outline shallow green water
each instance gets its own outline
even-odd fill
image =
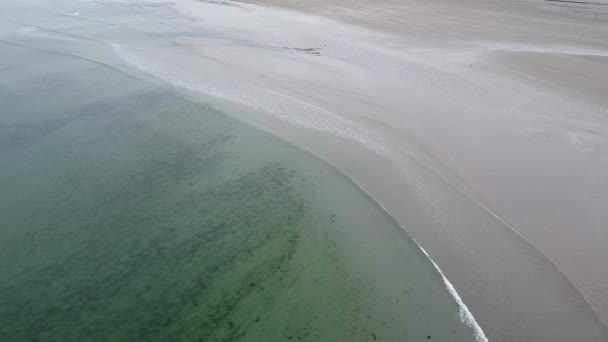
[[[3,53],[0,83],[0,246],[0,340],[5,341],[319,341],[472,340],[471,330],[459,321],[458,309],[434,269],[404,232],[377,205],[331,167],[281,141],[246,126],[208,106],[181,98],[175,91],[89,60],[30,47],[0,42]]]

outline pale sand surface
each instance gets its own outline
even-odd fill
[[[603,209],[608,201],[607,115],[608,101],[602,94],[602,84],[607,78],[607,31],[601,14],[576,14],[559,9],[520,4],[488,2],[316,2],[264,1],[260,4],[287,6],[347,22],[342,24],[329,20],[240,3],[213,4],[178,1],[173,9],[190,19],[182,24],[215,37],[193,35],[176,39],[196,52],[171,49],[171,53],[154,55],[159,46],[119,46],[117,53],[144,72],[187,89],[221,99],[219,106],[242,105],[259,109],[261,114],[242,118],[293,141],[331,162],[376,198],[433,257],[462,296],[489,337],[493,341],[605,341],[607,316],[608,300],[607,260],[608,217]]]
[[[401,79],[403,87],[419,85],[431,93],[427,103],[405,92],[395,92],[402,97],[399,119],[379,111],[369,114],[374,120],[400,131],[399,135],[412,139],[401,127],[415,125],[416,143],[424,146],[430,156],[449,170],[443,174],[445,178],[456,177],[463,191],[499,217],[553,263],[583,295],[603,322],[608,321],[608,101],[608,1],[589,3],[534,1],[340,1],[254,0],[260,4],[281,6],[321,15],[391,33],[406,46],[404,54],[416,55],[419,50],[428,50],[430,72],[421,78]],[[449,85],[423,83],[432,78],[452,81]],[[486,329],[492,331],[497,322],[488,324]],[[524,292],[512,296],[523,298],[527,296]],[[482,314],[478,319],[484,322],[487,318]],[[501,254],[498,248],[491,253]],[[517,271],[510,276],[518,277]]]
[[[260,4],[286,7],[321,16],[313,16],[242,3],[207,3],[182,0],[173,2],[136,3],[145,10],[136,27],[150,22],[146,32],[129,32],[139,38],[130,40],[127,33],[108,50],[146,74],[188,90],[189,95],[228,109],[242,106],[259,111],[241,118],[294,142],[332,163],[374,197],[429,253],[456,288],[491,341],[606,341],[608,316],[608,171],[608,102],[603,85],[608,82],[608,6],[592,5],[477,1],[331,1],[255,0]],[[107,2],[107,11],[121,13],[133,2]],[[102,24],[129,30],[132,17],[123,21]],[[77,9],[79,20],[88,20],[85,1]],[[30,27],[22,35],[54,34]],[[67,33],[74,26],[72,17],[65,24]]]
[[[450,190],[424,171],[417,175],[413,164],[400,165],[397,172],[381,159],[399,159],[391,151],[378,159],[348,143],[334,142],[291,133],[302,144],[336,164],[372,194],[431,252],[458,288],[493,341],[533,340],[540,341],[605,340],[605,329],[595,318],[608,322],[608,231],[608,215],[604,208],[608,205],[607,109],[605,85],[608,80],[608,31],[606,7],[537,3],[418,1],[291,1],[257,0],[259,4],[284,6],[388,32],[389,38],[339,32],[315,33],[323,25],[315,21],[304,24],[313,40],[320,34],[318,45],[335,43],[343,52],[327,51],[328,63],[342,61],[316,73],[302,64],[294,68],[274,62],[272,68],[281,92],[353,121],[385,136],[384,144],[432,168],[440,178],[457,188]],[[418,220],[413,209],[418,204],[428,215]],[[273,131],[288,135],[289,128],[275,127]]]

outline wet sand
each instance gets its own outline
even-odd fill
[[[608,215],[604,209],[608,204],[608,101],[605,95],[608,78],[608,4],[484,1],[379,1],[290,1],[256,0],[255,3],[288,7],[395,34],[405,47],[403,54],[414,60],[431,69],[421,77],[432,84],[405,79],[402,86],[418,84],[430,93],[426,104],[415,106],[420,99],[401,101],[401,118],[395,119],[379,110],[369,114],[370,118],[393,129],[414,125],[413,134],[402,129],[397,134],[425,147],[426,154],[443,167],[442,177],[459,184],[458,189],[493,214],[536,250],[539,259],[547,258],[559,270],[537,272],[534,277],[566,282],[557,273],[561,272],[577,289],[566,293],[580,291],[605,325],[608,320],[608,252]],[[479,282],[493,288],[484,290],[491,296],[505,296],[512,307],[505,309],[503,304],[484,309],[485,299],[471,298],[494,340],[570,340],[559,337],[540,334],[531,339],[532,331],[544,324],[536,314],[529,321],[534,327],[518,322],[508,329],[513,336],[496,326],[510,321],[503,318],[490,319],[490,310],[505,315],[517,314],[526,317],[543,305],[535,300],[524,304],[535,290],[532,281],[515,292],[507,293],[511,281],[493,285],[486,279]],[[511,278],[524,276],[517,262],[546,265],[547,261],[517,260],[497,248],[492,248],[477,257],[502,256],[500,263],[489,262],[476,271],[482,274],[487,266],[499,272],[509,272]],[[573,330],[569,316],[579,315],[572,305],[562,323],[555,321],[546,323]],[[460,230],[452,233],[462,238],[485,241],[481,232],[470,233]],[[399,217],[399,205],[389,205],[392,213]],[[447,86],[432,82],[434,78],[451,82]],[[471,248],[469,241],[463,248]]]
[[[606,340],[607,285],[605,268],[608,219],[602,209],[606,203],[606,99],[600,95],[606,75],[606,43],[602,8],[581,9],[496,2],[428,3],[306,2],[258,1],[262,4],[282,6],[339,20],[347,24],[238,3],[212,15],[210,5],[179,1],[177,5],[197,25],[208,25],[241,38],[249,45],[239,47],[188,41],[219,61],[225,56],[248,56],[227,61],[245,84],[255,84],[256,90],[196,83],[210,74],[185,58],[179,68],[156,62],[140,63],[142,69],[189,89],[260,109],[260,115],[243,118],[265,129],[288,138],[331,162],[367,191],[416,238],[445,271],[490,338],[497,341],[530,340],[541,341]],[[250,13],[237,14],[235,7]],[[271,95],[266,103],[258,98]],[[311,48],[318,54],[304,53]]]
[[[347,133],[340,139],[298,131],[294,128],[254,118],[270,130],[289,137],[331,161],[368,191],[426,247],[454,282],[490,337],[498,341],[529,340],[545,341],[606,340],[605,325],[608,320],[608,283],[607,275],[608,216],[603,208],[608,204],[608,128],[607,124],[608,104],[604,91],[608,76],[608,53],[607,6],[541,2],[520,3],[487,1],[434,2],[298,1],[255,0],[259,4],[284,7],[337,20],[385,34],[390,38],[340,32],[314,40],[316,30],[327,24],[311,19],[308,23],[310,47],[320,47],[321,57],[341,61],[317,73],[293,72],[287,64],[273,66],[274,89],[380,133],[410,164],[395,167],[394,155],[355,146]],[[358,51],[349,50],[342,44],[356,40]],[[417,206],[426,216],[419,219],[412,209]],[[332,40],[341,51],[329,51]],[[297,66],[304,71],[311,64]]]

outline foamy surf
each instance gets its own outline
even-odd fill
[[[431,262],[437,271],[441,276],[446,288],[455,300],[459,307],[459,312],[461,321],[468,326],[472,328],[475,334],[475,338],[477,342],[487,342],[489,341],[479,324],[477,322],[473,315],[464,302],[452,284],[443,273],[439,267],[435,262],[429,255],[423,247],[414,240],[420,249],[426,256]]]

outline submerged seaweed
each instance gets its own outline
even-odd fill
[[[357,303],[340,278],[322,277],[339,263],[330,234],[322,230],[317,214],[308,205],[311,200],[302,175],[277,161],[246,154],[268,142],[217,110],[180,99],[170,92],[143,85],[138,81],[92,68],[83,76],[75,69],[54,81],[53,92],[31,106],[14,100],[5,104],[20,116],[18,122],[4,124],[3,129],[11,132],[0,157],[13,163],[0,173],[5,199],[0,211],[3,220],[1,261],[3,280],[0,284],[0,339],[4,341],[80,341],[84,340],[141,341],[222,341],[275,339],[315,340],[321,325],[351,324],[351,319],[342,313],[342,302]],[[67,107],[56,105],[69,89],[90,90],[89,77],[113,84],[115,93],[66,98]],[[318,293],[319,306],[310,301],[301,306],[310,290]],[[280,320],[290,311],[298,311],[293,322]],[[310,260],[306,253],[314,252],[315,260]],[[58,56],[49,55],[49,66]]]

